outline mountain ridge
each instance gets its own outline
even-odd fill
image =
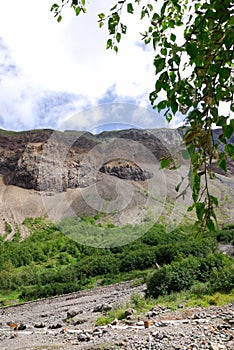
[[[5,236],[8,222],[13,230],[6,236],[10,239],[19,228],[23,237],[27,235],[26,229],[22,224],[25,217],[32,216],[48,216],[48,206],[53,207],[56,214],[51,214],[53,220],[58,221],[73,211],[72,215],[94,215],[98,211],[103,211],[101,205],[109,205],[109,215],[115,224],[137,223],[142,222],[152,208],[157,211],[157,219],[161,214],[165,215],[174,210],[173,219],[178,216],[181,210],[183,216],[191,198],[191,192],[188,191],[188,198],[184,202],[176,200],[178,193],[174,190],[182,176],[186,176],[189,168],[189,161],[184,160],[181,156],[183,130],[179,129],[133,129],[104,131],[96,135],[87,132],[71,130],[57,131],[50,129],[41,129],[16,132],[0,130],[0,163],[1,193],[0,228]],[[214,170],[217,174],[213,187],[215,194],[222,198],[222,203],[226,202],[223,218],[232,220],[234,216],[232,206],[234,166],[232,162],[228,162],[228,173],[224,172],[213,164]],[[160,160],[164,157],[172,157],[174,162],[174,168],[160,170]],[[214,132],[215,141],[219,136],[221,131],[217,128]],[[91,203],[86,194],[87,190],[93,199]],[[128,205],[128,197],[133,200]],[[67,203],[63,205],[64,197]],[[126,204],[123,209],[122,202]]]

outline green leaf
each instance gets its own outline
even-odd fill
[[[161,17],[163,17],[165,13],[166,8],[169,2],[168,0],[166,1],[164,1],[164,3],[161,9]]]
[[[227,166],[226,159],[223,157],[222,157],[218,160],[217,164],[220,168],[226,172],[227,172]]]
[[[176,98],[175,100],[174,98],[170,100],[170,103],[172,111],[174,114],[178,111],[178,104],[176,100]]]
[[[58,9],[59,7],[59,5],[55,3],[51,6],[51,7],[50,11],[54,11]]]
[[[154,91],[150,93],[149,96],[150,102],[152,106],[157,98],[157,93]]]
[[[229,50],[233,45],[233,31],[229,31],[231,32],[227,33],[226,38],[225,36],[224,43],[225,45],[227,50]]]
[[[231,119],[230,122],[230,124],[234,130],[234,119]]]
[[[132,4],[133,3],[128,3],[127,6],[127,12],[133,14],[134,10]]]
[[[148,2],[147,6],[151,12],[152,10],[153,12],[153,5],[149,3]]]
[[[116,53],[118,53],[118,48],[115,44],[113,48]]]
[[[117,4],[113,6],[110,10],[110,11],[114,11],[117,7]]]
[[[159,112],[164,109],[168,106],[168,101],[167,100],[163,100],[161,101],[157,104],[157,108]]]
[[[147,15],[145,14],[149,15],[149,14],[148,10],[143,7],[141,13],[141,19],[142,19]]]
[[[230,143],[226,145],[225,144],[224,150],[232,159],[233,161],[234,159],[234,145]]]
[[[156,69],[156,74],[157,74],[165,68],[165,58],[161,57],[157,57],[157,55],[154,61],[154,65]]]
[[[173,117],[171,113],[167,113],[166,118],[167,122],[170,123]]]
[[[194,202],[197,202],[198,197],[200,189],[200,180],[201,180],[199,175],[197,174],[199,173],[196,173],[192,175],[192,187],[193,191],[192,195]]]
[[[224,136],[228,138],[228,139],[231,138],[232,134],[233,134],[234,130],[233,126],[231,124],[229,125],[223,125],[223,129],[222,127],[224,135]]]
[[[105,14],[103,13],[99,13],[98,16],[101,20],[105,18]]]
[[[106,49],[112,48],[112,39],[108,39],[107,42]]]
[[[82,5],[85,6],[86,1],[85,0],[81,0]]]
[[[118,43],[120,42],[121,38],[121,33],[118,32],[116,35],[116,39]]]
[[[172,34],[174,33],[171,33],[170,38],[171,41],[175,42],[176,38],[176,35]]]
[[[192,42],[187,42],[185,46],[186,48],[186,50],[188,54],[191,58],[192,59],[193,59],[197,56],[198,52],[196,43]]]
[[[195,205],[194,203],[193,205],[188,207],[187,211],[190,212],[194,209]]]
[[[195,204],[196,212],[197,217],[199,221],[202,221],[204,213],[204,211],[205,203],[199,203],[201,202]]]
[[[104,24],[104,22],[102,21],[100,22],[99,23],[99,27],[101,28]]]
[[[121,23],[120,22],[121,30],[122,34],[126,34],[127,26]]]
[[[175,21],[172,19],[171,18],[168,22],[168,27],[173,28],[175,27]]]
[[[226,139],[223,133],[219,136],[219,140],[223,143],[226,144]]]
[[[79,15],[81,11],[81,7],[79,5],[78,7],[76,7],[75,11],[77,17]]]
[[[179,66],[180,64],[181,59],[179,55],[175,54],[173,58],[175,63]]]
[[[57,22],[61,22],[62,18],[62,16],[60,14],[57,18]]]
[[[217,208],[219,205],[219,203],[217,197],[215,197],[211,195],[209,196],[211,203],[212,201],[212,205],[213,203]]]
[[[219,69],[219,73],[220,79],[218,80],[223,81],[229,80],[227,79],[229,78],[231,73],[231,69],[226,67],[222,67],[220,68]]]
[[[207,220],[206,224],[208,229],[210,230],[208,231],[214,231],[215,230],[215,226],[212,220],[211,219],[207,219]]]
[[[150,38],[146,38],[144,41],[145,45],[149,44],[151,42],[151,38],[149,37]]]
[[[166,48],[162,48],[160,52],[161,52],[162,55],[166,56],[167,54],[167,49]]]

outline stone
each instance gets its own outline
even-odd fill
[[[93,308],[93,312],[96,312],[109,311],[112,309],[112,304],[103,303],[105,304],[100,304],[96,305],[94,309]]]
[[[44,328],[45,326],[45,324],[43,323],[38,323],[34,324],[34,327],[37,328]]]
[[[132,308],[127,308],[129,309],[125,310],[125,317],[132,316],[136,311]]]
[[[21,322],[18,328],[19,332],[20,331],[24,330],[28,327],[22,323]]]
[[[72,309],[68,311],[67,314],[67,319],[73,318],[77,315],[83,313],[83,310],[78,310]]]
[[[151,320],[145,320],[144,323],[144,327],[147,328],[148,328],[153,325],[153,321]]]
[[[111,325],[116,325],[120,322],[119,321],[118,319],[114,319],[111,323]]]
[[[226,346],[222,345],[215,344],[211,344],[209,350],[226,350],[227,349]]]
[[[82,334],[79,334],[77,338],[79,342],[80,340],[80,342],[89,341],[90,340],[90,336],[89,335],[85,333],[80,333]]]
[[[84,324],[87,320],[83,318],[78,317],[74,317],[71,322],[74,326],[82,324]]]
[[[59,323],[55,324],[53,324],[49,326],[49,329],[58,329],[64,327]]]

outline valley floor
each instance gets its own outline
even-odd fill
[[[234,349],[234,303],[221,307],[215,307],[190,309],[182,308],[172,312],[156,304],[150,315],[135,316],[134,314],[126,319],[107,326],[95,326],[95,322],[102,314],[98,309],[112,306],[125,305],[130,301],[132,293],[144,293],[146,285],[134,286],[133,282],[125,282],[113,285],[42,300],[9,307],[0,308],[0,350],[50,350],[54,349],[65,350],[75,349],[124,350],[136,349],[145,350],[174,350],[204,349],[211,350],[229,350]],[[8,321],[22,324],[24,329],[18,331],[18,335],[6,325]],[[152,322],[148,329],[144,327],[144,321],[150,318]]]

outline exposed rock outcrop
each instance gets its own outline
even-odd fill
[[[101,172],[111,175],[115,176],[121,179],[137,181],[144,181],[148,179],[152,178],[152,174],[150,172],[146,171],[145,171],[135,164],[131,162],[125,161],[121,159],[117,160],[105,163],[100,169]]]
[[[132,129],[106,132],[96,135],[86,132],[70,131],[58,132],[48,130],[36,130],[21,132],[11,132],[0,130],[0,173],[3,177],[6,184],[10,184],[29,189],[60,192],[70,188],[86,187],[95,182],[96,176],[93,170],[100,172],[118,177],[122,179],[136,181],[144,181],[153,177],[149,170],[142,167],[142,163],[152,162],[152,156],[157,162],[164,157],[168,157],[172,151],[174,158],[178,158],[182,139],[180,130],[165,129],[143,130]],[[116,159],[108,159],[108,153],[113,151],[116,148]],[[228,173],[234,174],[234,167],[231,161],[228,165]],[[220,131],[214,131],[216,140]],[[95,156],[98,162],[98,170],[95,161]],[[128,159],[129,155],[132,159]],[[180,159],[179,162],[184,161]]]
[[[97,211],[104,212],[111,215],[111,221],[117,225],[134,224],[141,223],[150,216],[157,219],[160,215],[164,216],[171,215],[171,219],[179,223],[189,205],[189,191],[186,192],[186,200],[178,195],[175,189],[182,177],[187,178],[189,165],[181,156],[182,131],[170,129],[139,130],[134,129],[115,131],[107,131],[97,135],[86,132],[70,131],[59,132],[47,129],[21,132],[0,131],[0,233],[10,240],[19,229],[22,236],[26,238],[27,232],[25,227],[22,223],[25,217],[49,216],[51,220],[59,221],[66,217],[73,215],[95,215]],[[221,200],[219,210],[222,219],[227,219],[233,220],[234,212],[232,199],[234,192],[233,180],[234,166],[233,162],[228,162],[228,173],[217,174],[212,186],[212,190]],[[164,171],[159,170],[160,166],[160,160],[164,157],[172,157],[175,165]],[[214,139],[218,139],[220,131],[214,129]],[[214,171],[218,172],[214,164],[212,164]],[[177,172],[177,164],[181,166]],[[186,187],[186,180],[182,186]]]
[[[129,143],[130,154],[138,153],[138,160],[142,162],[148,161],[146,152],[150,153],[158,160],[169,154],[169,151],[160,139],[149,132],[132,129],[116,132],[113,136],[112,132],[102,134],[95,136],[89,133],[82,133],[74,131],[58,132],[54,132],[51,130],[42,130],[13,133],[0,131],[0,172],[4,177],[5,183],[29,189],[61,192],[68,188],[87,187],[92,181],[91,176],[93,164],[89,152],[97,146],[105,143],[107,148],[103,151],[103,147],[97,150],[100,161],[98,165],[100,171],[107,174],[116,176],[122,179],[137,181],[144,181],[148,179],[152,176],[149,171],[140,167],[129,159],[123,164],[121,162],[112,166],[108,162],[102,163],[102,153],[107,152],[108,148],[118,147],[118,145],[113,145],[113,140],[124,139],[126,144]],[[141,147],[141,152],[139,152],[139,147]]]

